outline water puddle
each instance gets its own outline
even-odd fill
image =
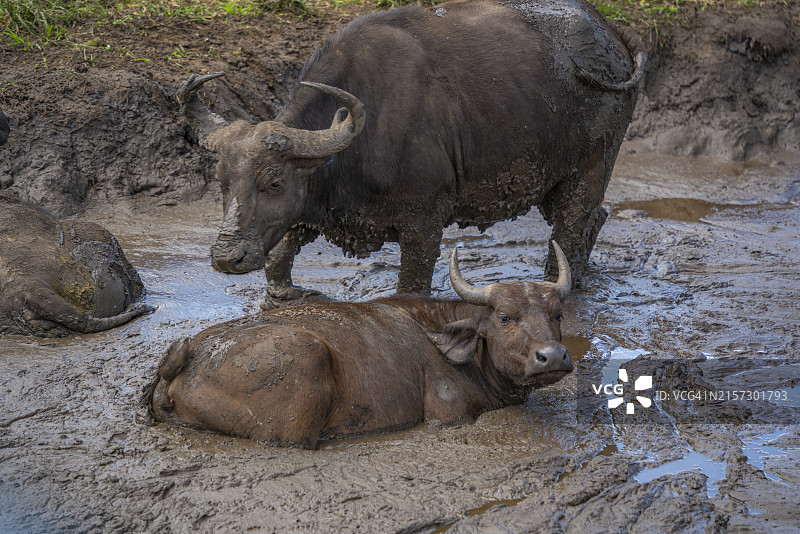
[[[452,246],[463,247],[470,245],[474,245],[489,244],[495,241],[495,238],[486,234],[482,234],[478,235],[463,235],[452,237],[443,237],[441,241],[441,246],[442,246],[449,250]]]
[[[695,470],[708,476],[708,494],[710,498],[719,495],[719,481],[725,478],[726,463],[712,460],[701,454],[691,449],[688,455],[683,458],[665,463],[657,467],[645,469],[636,474],[633,478],[639,483],[646,483],[664,475],[673,475],[684,471]]]
[[[648,351],[639,348],[635,349],[630,349],[620,346],[611,350],[609,360],[603,368],[603,384],[617,384],[622,378],[620,371],[622,365],[642,355],[648,354]],[[603,342],[599,338],[595,338],[594,343],[599,345]],[[625,377],[623,382],[627,382],[627,374],[624,374]]]
[[[234,277],[213,270],[206,259],[177,258],[169,260],[159,257],[137,258],[139,273],[147,289],[146,302],[157,307],[154,317],[161,320],[176,321],[203,319],[214,319],[217,323],[243,314],[246,294],[264,285],[262,274],[258,272]]]
[[[794,485],[784,480],[779,476],[769,471],[769,467],[766,464],[766,460],[775,458],[784,459],[788,457],[788,451],[769,444],[787,433],[785,429],[779,429],[772,432],[744,440],[743,454],[748,457],[748,463],[761,470],[768,479],[781,484]]]
[[[579,335],[564,335],[562,338],[561,343],[567,348],[574,363],[581,360],[592,351],[593,347],[592,340],[587,337]]]
[[[484,514],[493,509],[500,507],[508,507],[517,505],[525,499],[523,497],[518,499],[496,500],[490,500],[478,507],[466,510],[462,515],[462,517],[470,517]],[[432,531],[432,534],[437,534],[449,531],[459,520],[438,527]]]
[[[698,223],[714,213],[728,209],[743,208],[744,204],[722,204],[709,202],[704,200],[688,198],[659,198],[650,200],[624,202],[613,209],[612,214],[617,217],[626,218],[648,217],[658,219],[667,219],[684,222]]]
[[[644,469],[634,476],[634,480],[639,483],[646,483],[665,475],[674,475],[684,471],[698,471],[708,477],[707,493],[709,497],[719,496],[719,483],[726,478],[727,462],[714,460],[695,450],[681,438],[681,445],[688,448],[689,452],[682,458],[664,463],[658,466]],[[770,443],[781,437],[787,430],[778,429],[743,440],[742,452],[748,459],[748,463],[764,473],[767,478],[778,483],[791,485],[774,473],[770,473],[766,464],[767,459],[774,460],[788,457],[788,452]],[[609,358],[603,368],[603,384],[614,384],[628,381],[628,374],[621,370],[623,365],[648,352],[642,349],[629,349],[622,347],[615,347],[610,351]],[[609,444],[601,454],[611,455],[630,452],[620,437],[625,429],[614,425],[614,442]],[[602,350],[607,341],[595,337],[591,342]],[[613,410],[611,393],[607,393],[609,400],[609,410]],[[657,401],[653,405],[660,411],[665,414]],[[565,473],[560,476],[560,480],[572,473]],[[649,457],[642,461],[651,461],[655,458]],[[675,434],[679,436],[679,431],[675,428]],[[759,513],[756,509],[751,513]],[[667,414],[670,420],[675,421]]]
[[[636,474],[634,478],[638,483],[645,483],[665,475],[672,475],[691,470],[697,471],[708,476],[708,493],[709,497],[719,496],[719,482],[726,478],[726,462],[713,460],[695,451],[691,450],[684,458],[666,463],[654,468],[645,469]],[[792,485],[769,471],[765,462],[767,458],[785,458],[789,455],[787,451],[769,443],[785,434],[787,430],[780,429],[744,440],[742,451],[748,459],[748,463],[765,474],[766,478],[780,484]],[[748,513],[755,514],[762,513],[757,510],[752,510]]]

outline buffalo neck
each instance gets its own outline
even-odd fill
[[[426,297],[402,295],[379,300],[401,308],[412,317],[421,328],[430,332],[442,332],[447,324],[466,320],[475,319],[476,327],[487,320],[492,309],[487,306],[474,305],[461,300],[443,300]],[[453,365],[453,369],[467,377],[475,383],[480,383],[493,408],[523,403],[531,389],[531,386],[522,386],[501,374],[495,366],[484,338],[480,337],[478,341],[478,349],[474,358],[469,362],[462,365]]]

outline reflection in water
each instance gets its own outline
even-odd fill
[[[636,474],[634,478],[638,483],[646,483],[664,475],[671,475],[690,470],[698,470],[702,473],[708,476],[708,495],[711,497],[718,495],[718,482],[725,478],[725,473],[726,463],[712,460],[705,456],[691,449],[688,455],[681,459],[665,463],[657,467],[645,469]]]
[[[770,472],[765,461],[768,458],[774,459],[775,458],[783,459],[788,457],[788,452],[769,443],[776,440],[788,432],[784,429],[777,429],[775,431],[744,440],[743,454],[748,457],[748,462],[755,467],[763,472],[766,477],[772,481],[784,484],[790,484],[779,476]]]
[[[580,335],[563,335],[561,342],[568,350],[573,362],[580,361],[585,356],[591,352],[593,346],[590,338]]]
[[[686,222],[700,222],[713,213],[727,209],[742,208],[743,204],[720,204],[698,199],[686,198],[658,198],[650,200],[627,202],[617,205],[611,214],[629,219],[638,215],[659,219],[668,219]]]
[[[708,476],[708,496],[713,497],[719,495],[719,482],[726,478],[726,461],[715,461],[691,449],[689,454],[681,459],[665,463],[657,467],[642,470],[634,477],[637,482],[645,483],[665,475],[673,475],[683,471],[696,470]],[[769,472],[765,465],[766,458],[788,458],[788,452],[768,443],[787,433],[783,428],[744,441],[743,453],[748,459],[749,463],[764,473],[765,477],[775,482],[788,484],[778,476]]]

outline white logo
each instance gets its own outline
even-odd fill
[[[634,383],[634,391],[641,391],[653,388],[652,376],[643,375],[637,378]],[[614,388],[614,393],[621,396],[614,396],[608,400],[608,405],[609,409],[614,409],[620,406],[624,401],[621,389]],[[637,395],[635,398],[643,407],[648,408],[652,405],[652,400],[647,397]],[[619,369],[619,380],[627,384],[628,382],[628,375],[626,369]],[[626,414],[635,414],[635,404],[632,402],[626,402]]]

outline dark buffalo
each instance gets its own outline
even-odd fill
[[[560,301],[572,287],[567,260],[554,242],[560,273],[557,282],[496,283],[480,289],[465,282],[458,270],[456,251],[451,256],[450,275],[454,289],[465,301],[446,301],[406,295],[360,303],[317,303],[285,308],[210,327],[193,338],[174,343],[161,363],[152,399],[152,410],[157,421],[184,423],[253,439],[270,445],[315,448],[320,440],[396,430],[424,420],[450,424],[470,422],[481,413],[523,401],[531,389],[556,382],[573,369],[568,351],[560,342]]]
[[[348,253],[362,258],[380,249],[385,241],[399,242],[402,255],[397,291],[428,293],[443,229],[452,223],[484,229],[501,220],[517,217],[536,204],[553,228],[552,237],[563,246],[576,283],[584,273],[591,250],[608,213],[600,206],[624,135],[632,115],[645,56],[637,37],[616,31],[593,6],[582,0],[480,1],[443,3],[435,7],[412,6],[357,18],[325,43],[304,67],[301,84],[289,106],[272,121],[256,124],[240,121],[230,124],[207,109],[196,94],[203,84],[223,73],[191,78],[177,91],[185,114],[203,146],[219,153],[217,175],[222,187],[225,222],[211,251],[213,267],[223,272],[244,273],[264,266],[275,296],[288,293],[295,253],[320,233]],[[556,265],[551,252],[546,271],[548,280],[556,279]]]
[[[8,137],[10,133],[10,128],[9,124],[10,118],[8,114],[0,109],[0,145],[4,145],[7,141]]]
[[[114,236],[95,223],[73,220],[61,220],[5,194],[0,194],[0,334],[13,334],[55,337],[103,331],[123,324],[153,308],[138,302],[143,296],[143,286],[138,274],[128,261]]]

